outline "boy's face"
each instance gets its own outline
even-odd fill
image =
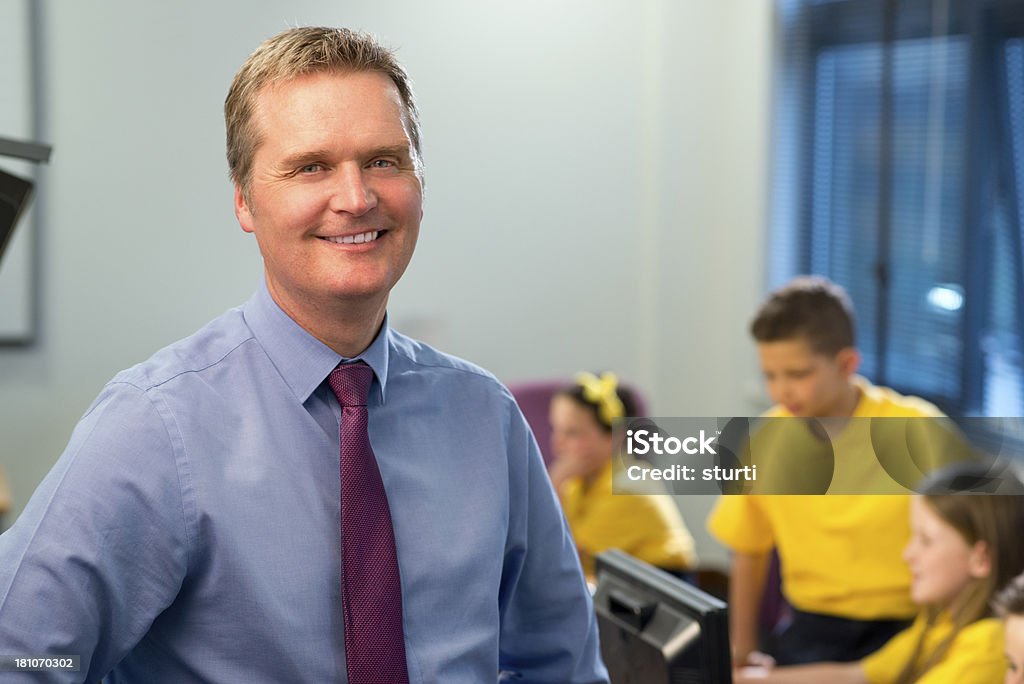
[[[769,396],[773,402],[784,407],[793,415],[799,417],[848,417],[855,406],[850,400],[853,389],[851,378],[859,363],[859,354],[855,348],[844,348],[834,356],[815,352],[803,337],[794,339],[757,343],[758,353]]]

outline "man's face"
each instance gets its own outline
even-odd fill
[[[235,209],[242,229],[255,234],[264,260],[268,288],[280,306],[294,316],[298,312],[315,313],[340,300],[383,302],[412,259],[423,211],[421,183],[397,88],[386,75],[376,72],[314,73],[265,87],[259,94],[253,122],[262,139],[254,155],[248,197],[236,186]]]
[[[799,338],[757,343],[758,353],[768,393],[773,402],[786,408],[792,415],[800,417],[847,417],[848,412],[845,408],[850,388],[850,376],[856,369],[858,358],[856,350],[851,348],[843,349],[834,356],[815,352],[806,340]]]

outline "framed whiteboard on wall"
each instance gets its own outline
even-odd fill
[[[0,64],[5,65],[0,71],[0,137],[29,141],[34,135],[35,99],[32,62],[34,33],[30,13],[30,0],[6,0],[0,3]],[[34,211],[30,208],[22,215],[6,250],[0,259],[0,345],[25,345],[34,341],[36,325],[35,271],[36,265],[34,226]],[[0,156],[0,169],[35,182],[34,164]]]

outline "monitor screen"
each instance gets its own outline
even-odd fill
[[[0,263],[2,263],[3,255],[13,233],[14,227],[29,201],[33,185],[28,181],[0,170]]]
[[[728,684],[732,683],[727,608],[725,603],[673,576],[618,550],[601,553],[596,559],[597,587],[594,597],[600,635],[602,654],[613,684]]]

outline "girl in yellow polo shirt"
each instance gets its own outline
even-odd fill
[[[616,493],[612,492],[613,480],[620,475],[613,458],[616,451],[612,425],[615,419],[636,415],[636,401],[629,390],[620,386],[614,373],[605,373],[598,377],[589,373],[579,373],[574,384],[555,395],[550,406],[551,442],[556,458],[548,472],[559,496],[587,578],[593,580],[596,555],[608,549],[617,548],[653,565],[677,574],[693,567],[696,563],[693,540],[681,517],[678,507],[668,496],[653,494],[648,490],[627,494],[634,491],[630,482],[620,479],[615,483]]]
[[[911,497],[911,539],[903,554],[912,576],[911,597],[923,609],[911,627],[893,637],[882,649],[858,662],[818,664],[792,667],[745,668],[737,672],[734,681],[780,684],[824,683],[837,684],[975,684],[1002,682],[1006,668],[1001,622],[993,614],[990,604],[996,590],[1024,569],[1024,546],[1020,542],[1020,532],[1024,527],[1024,497],[1016,496],[931,494]]]

